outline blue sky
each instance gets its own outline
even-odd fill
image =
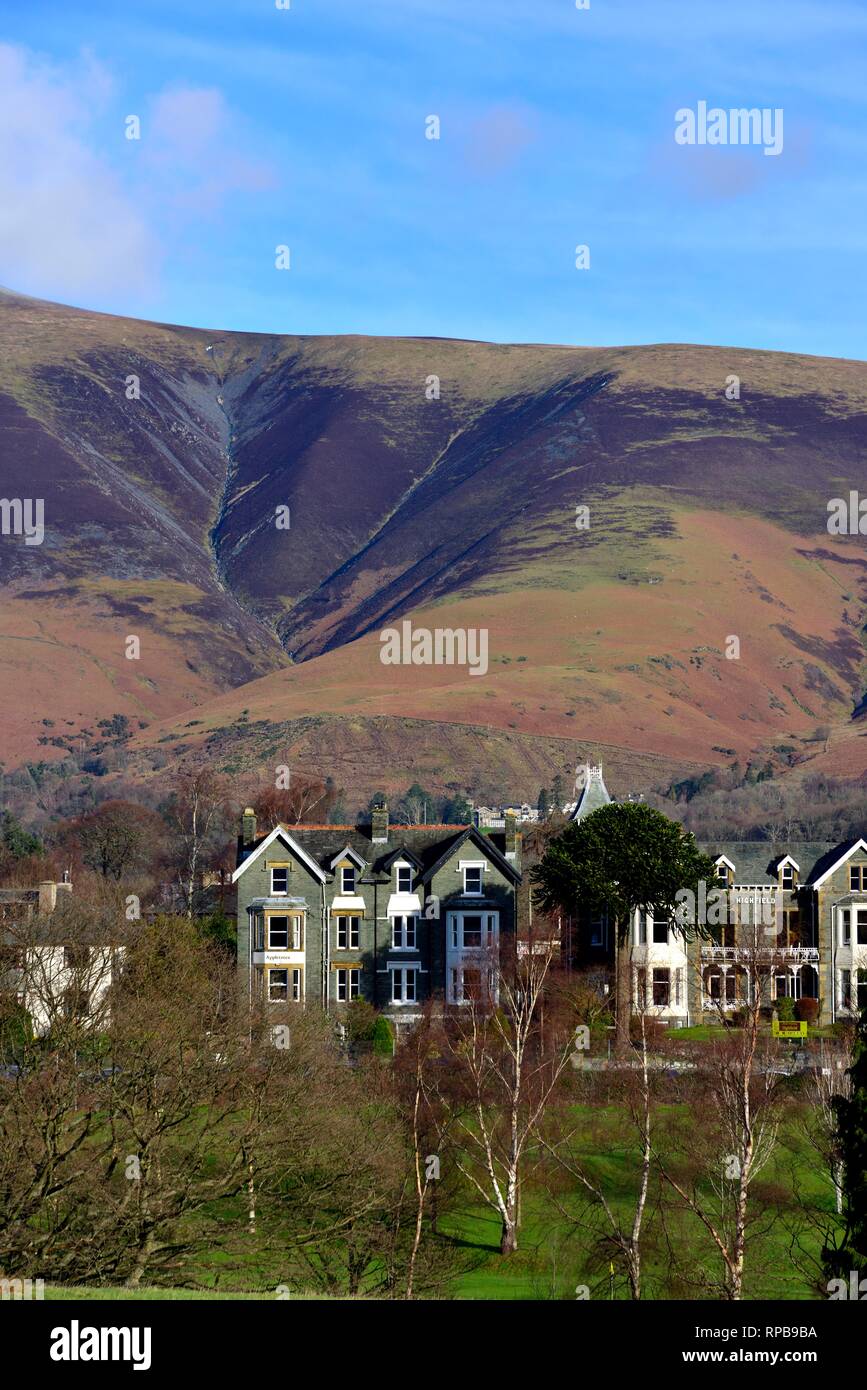
[[[269,0],[32,1],[15,9],[6,0],[0,26],[0,283],[31,294],[139,317],[223,328],[281,332],[398,334],[586,344],[691,341],[863,358],[867,315],[867,4],[862,0],[595,0],[583,11],[571,0],[292,0],[288,11]],[[674,140],[675,112],[703,100],[718,107],[783,108],[784,148],[775,158],[758,147],[680,146]],[[274,268],[277,245],[291,247],[291,270]],[[577,244],[590,246],[590,270],[575,270]],[[141,140],[125,139],[125,117],[140,117]],[[429,115],[440,117],[440,140],[424,138]]]

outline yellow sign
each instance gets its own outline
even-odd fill
[[[772,1021],[772,1036],[790,1038],[807,1038],[808,1026],[805,1021],[782,1021],[775,1017]]]

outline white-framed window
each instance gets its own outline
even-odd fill
[[[293,1002],[300,1002],[303,997],[303,972],[300,966],[289,970],[289,987],[290,997]]]
[[[600,948],[604,946],[605,918],[604,913],[600,913],[590,918],[590,946]],[[639,934],[644,930],[644,924],[640,916],[639,919]],[[639,936],[639,945],[646,939],[646,930],[644,934]]]
[[[655,1007],[668,1007],[670,1003],[671,989],[671,977],[670,970],[666,967],[654,967],[652,977],[652,1002]]]
[[[856,932],[855,936],[856,944],[861,945],[867,944],[867,909],[859,908],[855,910],[855,916]]]
[[[343,895],[353,895],[356,891],[356,868],[352,865],[341,867],[341,891]]]
[[[850,865],[850,870],[849,874],[851,891],[862,891],[867,890],[867,865]]]
[[[449,973],[449,1002],[455,1004],[466,1004],[483,999],[484,985],[484,979],[481,964],[462,963],[461,965],[451,967]]]
[[[398,1004],[403,1003],[415,1003],[417,998],[417,967],[402,967],[391,971],[392,983],[392,1003]]]
[[[392,920],[392,948],[397,949],[412,949],[416,948],[417,920],[416,915],[395,915]]]
[[[717,878],[722,885],[730,887],[733,881],[733,871],[730,865],[724,862],[719,862],[716,867]]]
[[[268,973],[268,1001],[274,1003],[287,1003],[289,992],[289,971],[285,969],[271,969]]]
[[[469,951],[492,948],[496,943],[498,932],[498,913],[475,913],[461,912],[449,914],[449,943],[453,950]]]
[[[463,878],[463,892],[465,896],[480,896],[483,892],[483,883],[484,865],[480,863],[466,864],[462,866]]]
[[[668,922],[664,919],[657,919],[650,913],[650,919],[652,923],[652,940],[654,944],[660,944],[667,945],[669,938],[669,931]]]
[[[851,944],[851,913],[849,908],[841,909],[840,916],[840,943],[845,946]]]
[[[340,968],[336,972],[336,997],[339,1002],[350,1002],[359,998],[359,978],[360,972],[359,968]]]
[[[288,886],[289,870],[288,866],[278,866],[271,869],[271,896],[284,896],[288,894]]]
[[[709,975],[707,983],[707,992],[711,1001],[718,1003],[736,1003],[736,978],[734,972],[729,971],[722,975],[717,973]]]
[[[410,865],[400,863],[396,865],[396,891],[399,893],[412,893],[412,888],[413,871]]]
[[[271,950],[288,949],[289,935],[289,917],[269,915],[267,919],[267,949]]]
[[[840,989],[840,1008],[847,1010],[851,1010],[852,1006],[852,978],[851,971],[847,969],[843,969],[840,973],[841,986]]]
[[[265,949],[265,936],[264,915],[260,913],[256,913],[252,919],[253,950],[258,952]]]
[[[335,917],[336,929],[336,949],[357,949],[359,945],[359,938],[360,916],[338,915]]]
[[[781,868],[781,887],[786,891],[792,891],[796,884],[796,872],[792,863],[784,863]]]
[[[266,949],[273,950],[293,950],[298,951],[303,949],[303,917],[299,914],[288,916],[269,914],[266,919],[267,927],[267,942]]]

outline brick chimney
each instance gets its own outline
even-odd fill
[[[389,815],[387,801],[380,805],[372,807],[371,818],[371,838],[373,843],[388,843]]]
[[[256,815],[254,809],[248,806],[244,810],[242,818],[241,833],[242,844],[246,849],[252,846],[256,838]]]
[[[520,867],[521,836],[517,829],[517,817],[515,813],[507,810],[504,817],[505,829],[505,856],[509,861],[514,863],[516,867]]]

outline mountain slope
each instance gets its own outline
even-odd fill
[[[211,332],[139,323],[0,294],[0,439],[5,497],[45,497],[46,537],[42,547],[4,536],[0,548],[0,657],[16,691],[0,727],[7,767],[34,753],[48,717],[72,733],[119,712],[146,722],[132,747],[134,773],[149,775],[152,749],[210,747],[212,756],[237,762],[236,715],[247,708],[244,759],[273,760],[284,743],[294,758],[357,790],[425,772],[431,785],[469,786],[486,795],[525,792],[593,747],[651,774],[751,757],[817,753],[807,737],[827,723],[852,775],[867,768],[855,710],[864,696],[865,538],[827,534],[827,500],[866,486],[867,367],[858,363],[679,345],[600,349],[402,339],[281,337]],[[382,666],[379,632],[408,616],[416,626],[487,628],[490,669],[479,678],[458,667]],[[128,635],[141,636],[141,658],[125,659]],[[576,529],[576,506],[589,507],[589,528]],[[731,374],[740,377],[740,400],[725,396]],[[128,399],[130,377],[138,377],[141,399]],[[276,525],[277,508],[288,508],[289,527]]]

